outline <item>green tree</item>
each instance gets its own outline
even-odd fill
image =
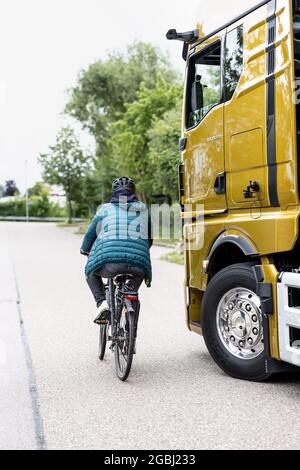
[[[48,197],[49,195],[49,188],[42,182],[36,182],[33,187],[28,189],[28,195],[29,197],[36,196],[41,197],[45,195]]]
[[[136,179],[139,183],[139,189],[144,198],[151,195],[155,189],[153,174],[155,168],[154,157],[150,160],[150,150],[149,145],[151,137],[149,131],[157,120],[166,116],[166,112],[176,108],[180,99],[182,93],[182,89],[181,85],[175,84],[171,84],[162,77],[157,80],[155,89],[148,89],[143,83],[135,101],[127,105],[125,113],[119,121],[114,124],[111,141],[112,151],[115,161],[115,169],[118,174],[127,174]],[[169,182],[172,186],[175,182]]]
[[[99,144],[106,145],[105,138],[110,130],[110,125],[126,110],[125,105],[135,100],[143,82],[147,88],[154,88],[159,75],[163,75],[168,80],[174,83],[175,74],[166,56],[150,44],[137,42],[128,47],[126,54],[116,53],[110,54],[107,61],[99,61],[89,66],[89,68],[80,72],[77,85],[70,90],[70,99],[66,107],[66,112],[79,121],[83,126],[89,130]]]
[[[4,193],[4,188],[1,184],[0,186],[0,198],[2,198]]]
[[[178,202],[178,167],[181,158],[178,144],[181,134],[182,105],[182,101],[178,100],[176,106],[172,109],[164,114],[162,118],[157,118],[153,121],[152,128],[148,131],[149,145],[149,154],[150,166],[152,170],[153,190],[158,194],[163,194],[170,197],[173,202]]]
[[[47,194],[44,194],[40,196],[31,196],[30,200],[29,213],[30,215],[35,217],[46,218],[50,216],[51,214],[51,205],[48,197]]]
[[[6,197],[11,197],[15,196],[19,194],[19,190],[18,189],[15,181],[13,180],[7,180],[5,183],[4,192],[3,196]]]
[[[82,185],[86,173],[91,167],[92,161],[90,156],[84,154],[80,146],[79,142],[72,129],[68,127],[62,129],[58,134],[54,145],[49,147],[49,153],[40,155],[39,160],[43,169],[43,177],[45,181],[50,184],[55,184],[60,186],[64,189],[66,196],[69,222],[72,222],[73,214],[73,205],[77,203],[81,203],[82,193]]]
[[[141,85],[144,90],[155,90],[160,77],[164,78],[165,82],[172,85],[178,81],[178,76],[170,64],[168,57],[158,49],[149,44],[138,42],[128,47],[125,54],[117,53],[110,54],[106,61],[98,61],[79,74],[78,82],[76,86],[70,90],[69,102],[66,107],[66,112],[78,121],[94,137],[96,144],[95,176],[93,186],[95,192],[94,199],[99,195],[102,203],[110,194],[111,181],[115,176],[119,176],[115,156],[116,146],[111,144],[114,138],[112,129],[116,121],[120,121],[125,113],[128,117],[128,106],[140,98]],[[117,154],[123,159],[121,152]],[[122,148],[127,144],[123,142]]]
[[[36,182],[33,187],[28,189],[28,194],[30,201],[30,208],[29,212],[31,216],[39,217],[44,218],[51,216],[52,206],[49,199],[49,188],[42,182]]]

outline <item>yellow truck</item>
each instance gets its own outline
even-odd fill
[[[180,195],[184,224],[186,285],[186,314],[189,329],[198,334],[203,334],[208,350],[218,365],[231,376],[245,380],[264,381],[275,373],[291,370],[300,371],[300,237],[299,229],[300,197],[299,175],[300,163],[300,94],[298,90],[300,77],[300,1],[288,0],[265,0],[205,36],[199,29],[183,33],[170,29],[167,39],[183,41],[183,56],[187,63],[184,98],[181,146],[182,160],[179,173]],[[195,234],[201,230],[199,216],[204,214],[204,241],[198,248],[194,246]]]

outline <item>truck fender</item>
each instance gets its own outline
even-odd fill
[[[244,234],[236,230],[224,231],[217,239],[216,239],[211,248],[208,257],[205,262],[205,273],[208,274],[210,270],[211,263],[221,246],[227,243],[233,244],[239,247],[239,248],[243,253],[246,256],[250,257],[259,256],[259,252],[252,241]]]

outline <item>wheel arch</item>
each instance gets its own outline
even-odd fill
[[[255,245],[251,240],[251,239],[244,234],[237,231],[228,231],[223,233],[216,239],[211,248],[207,260],[205,261],[206,267],[205,271],[208,276],[209,281],[220,271],[225,268],[234,264],[242,263],[250,261],[260,261],[260,254]]]

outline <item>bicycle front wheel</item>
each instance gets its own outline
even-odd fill
[[[102,324],[104,325],[100,325],[99,340],[99,345],[98,356],[101,362],[103,360],[105,356],[107,341],[107,337],[108,325]]]
[[[131,369],[134,352],[136,335],[135,328],[135,312],[129,313],[127,312],[126,308],[124,308],[121,315],[120,321],[118,325],[118,329],[117,340],[115,347],[115,362],[116,370],[118,378],[122,381],[126,381],[130,373]]]

